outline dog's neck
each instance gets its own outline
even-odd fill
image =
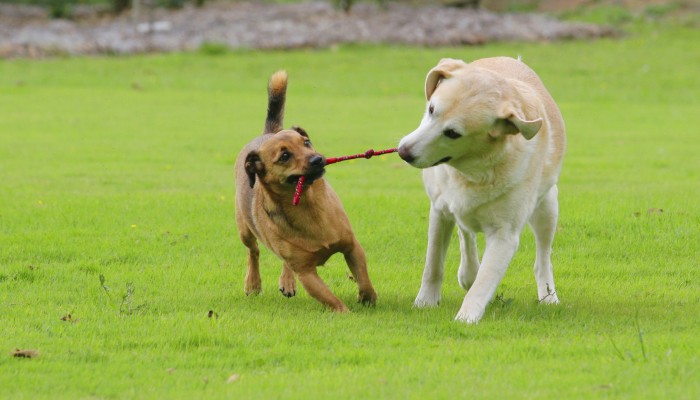
[[[478,186],[485,185],[498,185],[500,180],[508,180],[509,177],[520,172],[524,172],[523,167],[529,157],[519,157],[518,154],[526,154],[518,151],[513,152],[513,147],[517,147],[521,145],[516,138],[507,138],[502,141],[499,146],[493,146],[491,151],[477,157],[463,157],[450,162],[449,165],[458,171],[469,184]],[[520,160],[513,160],[513,154],[515,154]]]
[[[294,188],[280,191],[276,191],[263,184],[259,185],[257,192],[261,200],[262,208],[267,216],[274,221],[279,226],[288,226],[303,230],[303,226],[297,226],[297,216],[304,214],[307,216],[317,213],[318,209],[319,197],[323,197],[324,187],[325,189],[324,180],[320,178],[304,188],[303,197],[304,200],[297,206],[292,205],[292,201],[294,194]],[[308,221],[308,218],[303,219]]]

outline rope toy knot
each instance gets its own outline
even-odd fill
[[[373,149],[369,149],[364,153],[364,157],[367,159],[370,159],[375,153]]]

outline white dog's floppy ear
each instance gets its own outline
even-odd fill
[[[544,120],[540,118],[528,120],[515,111],[503,113],[505,114],[496,120],[488,133],[494,138],[510,134],[512,135],[520,133],[528,140],[532,139],[539,131]]]
[[[425,92],[426,100],[429,100],[442,79],[451,77],[454,71],[467,65],[463,61],[449,58],[444,58],[439,61],[437,66],[430,70],[426,77],[425,86]]]
[[[528,140],[532,139],[539,131],[543,123],[543,119],[539,110],[536,105],[537,103],[532,101],[533,96],[526,89],[511,81],[511,87],[515,90],[505,95],[508,99],[503,102],[501,109],[489,133],[494,138],[504,135],[521,133]]]

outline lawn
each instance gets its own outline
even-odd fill
[[[700,397],[700,201],[700,54],[700,30],[649,25],[617,40],[427,49],[399,47],[348,46],[318,51],[201,53],[120,57],[0,61],[0,399],[71,398],[365,398],[654,398],[691,399]],[[276,292],[281,263],[266,250],[261,257],[264,294],[253,297],[243,295],[246,255],[235,230],[233,165],[237,151],[263,128],[267,77],[278,68],[288,69],[290,80],[285,124],[305,127],[318,150],[331,157],[390,147],[419,123],[423,109],[424,74],[442,57],[472,58],[518,54],[538,72],[563,110],[568,132],[568,150],[560,182],[561,217],[553,255],[560,306],[539,306],[533,274],[534,240],[529,229],[481,324],[471,326],[453,321],[464,294],[455,279],[459,260],[456,234],[449,253],[442,305],[433,309],[413,309],[412,301],[420,285],[426,241],[428,203],[418,172],[393,155],[329,166],[326,176],[342,200],[367,254],[370,274],[379,295],[378,306],[369,309],[354,303],[356,288],[340,255],[319,271],[330,287],[353,311],[342,316],[326,311],[303,291],[290,300]],[[30,359],[11,356],[15,349],[39,351]]]

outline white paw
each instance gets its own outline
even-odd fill
[[[460,266],[457,277],[460,285],[464,290],[469,290],[473,284],[475,279],[475,276],[471,276],[471,278],[466,268],[464,268]]]
[[[556,294],[557,293],[551,293],[540,297],[539,302],[542,304],[559,304],[560,302]]]
[[[482,316],[480,313],[464,313],[460,311],[455,318],[455,321],[464,322],[468,324],[477,324],[480,320]]]
[[[455,318],[456,322],[457,321],[465,322],[469,324],[474,324],[478,323],[481,319],[485,311],[485,306],[481,306],[479,302],[470,301],[468,302],[466,298],[463,304]]]
[[[550,288],[550,284],[546,284],[544,288],[538,288],[538,299],[541,304],[559,304],[559,300],[553,285]]]
[[[424,290],[422,287],[414,301],[414,306],[418,308],[435,307],[439,305],[441,298],[441,294],[439,290]]]

